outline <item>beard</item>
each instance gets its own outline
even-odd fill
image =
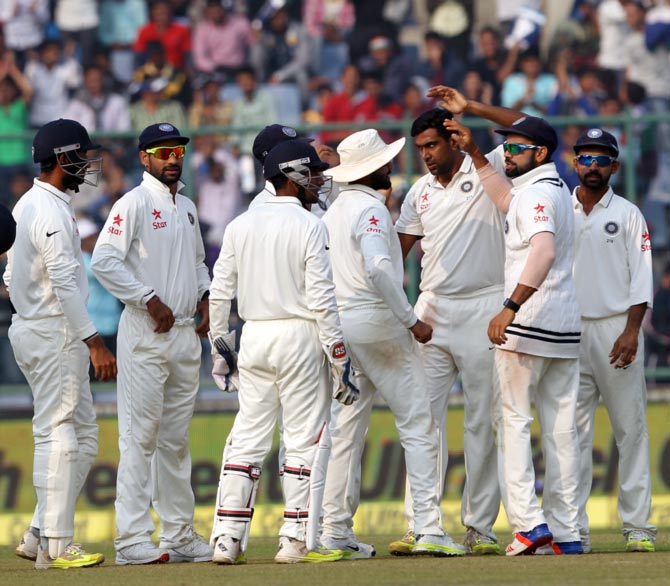
[[[505,167],[505,175],[510,178],[515,178],[521,176],[535,168],[537,166],[536,161],[535,155],[535,151],[533,151],[531,159],[527,163],[523,164],[515,164],[510,168]]]
[[[172,166],[163,168],[158,174],[154,176],[166,185],[172,185],[176,183],[180,180],[182,172],[181,168],[176,166]],[[176,171],[176,174],[173,173]]]
[[[390,173],[388,173],[384,167],[374,172],[371,176],[370,187],[375,190],[384,189],[390,189],[392,186],[390,177]]]
[[[68,190],[78,193],[79,187],[84,183],[84,179],[76,175],[66,174],[63,180],[63,186]]]
[[[607,186],[609,182],[610,174],[604,176],[597,172],[587,172],[581,179],[582,184],[586,187],[590,189],[599,190]]]

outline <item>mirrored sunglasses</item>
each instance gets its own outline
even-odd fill
[[[541,147],[538,145],[533,145],[517,143],[513,143],[503,142],[503,148],[505,152],[513,156],[518,155],[518,154],[527,150],[535,150]]]
[[[161,146],[150,148],[145,149],[145,152],[156,157],[157,159],[167,161],[173,156],[178,159],[185,157],[186,147],[182,145],[179,146]]]
[[[606,167],[611,165],[616,159],[612,157],[605,155],[589,155],[583,154],[576,157],[576,161],[577,161],[579,165],[587,166],[591,166],[595,160],[597,167]]]

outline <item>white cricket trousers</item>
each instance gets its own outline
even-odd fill
[[[581,459],[579,493],[579,526],[581,535],[588,535],[589,531],[586,507],[592,484],[592,455],[595,412],[600,396],[607,409],[619,453],[618,470],[618,508],[623,524],[624,536],[634,528],[656,535],[656,527],[648,523],[651,512],[651,479],[649,455],[649,442],[646,415],[646,386],[644,374],[644,346],[643,333],[639,334],[637,356],[627,369],[615,369],[608,356],[616,340],[624,330],[627,320],[627,313],[608,318],[595,320],[582,319],[582,333],[580,351],[580,380],[577,407],[577,425],[579,434]]]
[[[152,504],[160,520],[160,547],[169,548],[178,544],[181,536],[193,522],[194,497],[191,485],[191,460],[189,446],[189,429],[198,388],[201,345],[190,319],[182,325],[175,324],[168,333],[154,333],[155,323],[148,312],[127,306],[121,316],[118,335],[118,380],[117,391],[120,458],[117,477],[115,549],[149,541],[155,529],[150,510]]]
[[[577,493],[579,481],[579,451],[575,417],[579,377],[578,359],[550,358],[496,349],[494,373],[494,426],[497,432],[501,494],[512,532],[528,531],[541,524],[547,522],[556,542],[580,541],[577,523],[578,507]],[[540,426],[545,470],[542,508],[537,500],[531,445],[532,404],[534,402]]]
[[[35,320],[24,320],[15,315],[8,333],[16,360],[32,390],[34,406],[33,431],[35,446],[33,470],[33,481],[37,496],[37,509],[31,525],[40,528],[41,537],[52,538],[73,537],[75,504],[98,450],[98,432],[89,381],[89,353],[85,344],[74,336],[64,316]]]
[[[464,413],[463,445],[466,476],[461,506],[461,521],[464,527],[472,527],[480,533],[496,539],[493,527],[500,510],[500,493],[497,469],[497,455],[492,423],[493,373],[494,352],[488,339],[487,332],[489,322],[499,311],[503,299],[502,287],[495,286],[464,297],[447,297],[425,292],[419,296],[415,310],[418,317],[433,327],[433,336],[430,342],[419,346],[433,418],[437,422],[439,493],[443,497],[448,462],[447,415],[449,393],[460,373],[463,387]],[[409,528],[413,530],[410,492],[405,490],[405,512],[409,521]]]
[[[213,540],[221,534],[241,539],[250,520],[248,513],[244,522],[226,513],[251,507],[252,480],[224,472],[226,467],[260,467],[271,448],[274,431],[280,412],[283,418],[282,436],[285,456],[282,486],[285,504],[284,522],[278,535],[305,541],[307,514],[320,515],[320,511],[310,511],[309,493],[310,485],[309,474],[295,474],[299,470],[313,471],[321,434],[327,433],[332,386],[325,353],[320,341],[318,327],[314,321],[295,318],[246,322],[241,335],[238,365],[240,378],[239,409],[224,449]]]
[[[401,444],[404,448],[406,466],[413,503],[416,530],[418,534],[443,535],[436,473],[437,465],[437,436],[426,392],[426,385],[417,346],[410,332],[386,309],[362,308],[358,310],[341,311],[340,318],[346,343],[356,372],[355,381],[360,391],[360,400],[347,407],[333,401],[330,430],[332,441],[331,456],[328,467],[324,504],[323,534],[333,538],[346,538],[352,535],[353,519],[360,501],[361,460],[376,390],[380,393],[393,413]]]

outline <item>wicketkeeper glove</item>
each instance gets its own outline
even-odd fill
[[[329,348],[328,357],[330,363],[333,376],[337,382],[333,394],[333,398],[344,405],[350,405],[360,398],[360,392],[351,379],[353,377],[354,371],[344,345],[341,341],[334,344]]]
[[[239,390],[239,375],[237,367],[237,354],[235,350],[235,341],[236,333],[233,331],[217,337],[213,338],[210,331],[210,341],[214,350],[212,376],[218,388],[226,392],[233,392]]]

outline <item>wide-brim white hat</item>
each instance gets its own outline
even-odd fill
[[[397,156],[404,146],[406,141],[404,137],[388,145],[383,141],[375,129],[367,129],[355,133],[346,138],[336,147],[340,158],[340,164],[325,171],[324,175],[331,176],[334,181],[342,183],[350,183],[367,176],[387,164]]]

